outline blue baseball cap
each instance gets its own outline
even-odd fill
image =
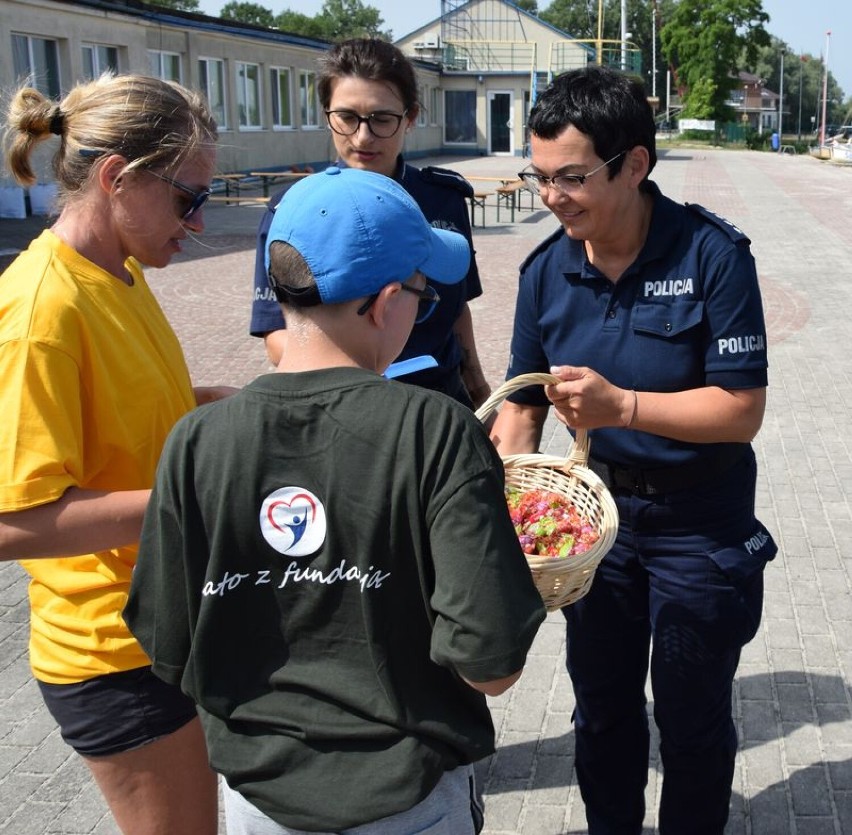
[[[405,282],[417,271],[438,284],[456,284],[468,274],[471,254],[468,241],[462,234],[432,227],[410,195],[393,179],[373,172],[332,166],[319,173],[304,178],[288,189],[275,211],[265,245],[265,266],[269,272],[269,248],[273,241],[287,242],[303,256],[315,279],[318,293],[288,292],[282,277],[272,283],[294,304],[340,303],[372,295],[393,281]]]

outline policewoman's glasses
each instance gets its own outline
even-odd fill
[[[417,295],[419,299],[417,315],[415,319],[415,324],[422,323],[431,316],[441,298],[435,288],[428,284],[421,290],[402,283],[401,288],[406,291]],[[373,304],[378,296],[378,292],[370,296],[365,302],[357,311],[357,315],[364,315]]]
[[[390,138],[398,132],[402,121],[407,114],[407,110],[400,114],[383,111],[377,111],[366,116],[362,116],[352,110],[333,110],[325,112],[330,129],[339,135],[348,136],[353,135],[358,132],[362,123],[366,123],[370,132],[377,138]]]
[[[626,153],[625,150],[585,174],[564,174],[548,177],[534,172],[526,171],[519,172],[518,176],[524,183],[527,189],[535,194],[540,194],[543,187],[552,187],[564,194],[569,194],[582,188],[586,180]]]
[[[201,209],[206,203],[212,194],[212,192],[209,188],[196,191],[188,186],[172,178],[151,169],[145,168],[147,172],[171,185],[173,187],[192,197],[188,207],[180,217],[181,221],[188,221],[192,219],[193,215]]]

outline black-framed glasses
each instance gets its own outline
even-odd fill
[[[419,324],[423,322],[431,316],[440,300],[440,296],[433,286],[428,284],[422,289],[418,289],[402,283],[401,288],[406,291],[417,295],[419,300],[417,315],[415,319],[415,324]],[[370,296],[357,310],[357,315],[364,315],[376,300],[379,294],[375,293]]]
[[[362,116],[351,110],[331,110],[325,112],[329,127],[337,134],[345,136],[353,135],[358,132],[362,123],[366,123],[370,132],[377,138],[390,138],[397,133],[403,120],[407,114],[407,109],[401,114],[385,111],[376,111],[366,116]]]
[[[528,190],[536,194],[540,194],[543,187],[552,187],[564,194],[568,194],[583,187],[587,179],[595,174],[628,152],[622,151],[585,174],[559,174],[552,177],[548,177],[531,171],[522,171],[518,175]]]
[[[146,168],[147,172],[171,185],[173,187],[189,195],[191,200],[187,208],[179,218],[183,221],[189,221],[206,203],[212,194],[212,191],[208,188],[200,190],[195,190],[184,184],[172,178],[158,172],[152,169]]]

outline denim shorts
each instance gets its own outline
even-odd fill
[[[64,741],[81,755],[93,757],[110,755],[138,748],[176,731],[197,716],[194,702],[177,687],[166,683],[151,672],[150,666],[132,670],[107,674],[73,684],[50,684],[38,682],[45,704],[58,725]]]
[[[222,780],[222,786],[228,835],[415,835],[474,835],[483,829],[483,810],[476,788],[473,766],[465,765],[446,772],[429,795],[409,810],[372,822],[346,829],[339,833],[307,832],[282,826],[267,816]]]

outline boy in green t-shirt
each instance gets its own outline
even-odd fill
[[[213,767],[228,781],[224,788],[229,835],[351,831],[360,835],[404,835],[425,830],[470,835],[483,826],[471,764],[494,751],[494,732],[484,694],[499,695],[518,679],[544,611],[508,516],[499,458],[470,410],[441,395],[381,377],[405,343],[413,324],[440,303],[440,285],[460,281],[467,272],[471,250],[461,234],[431,228],[410,196],[392,180],[371,172],[332,168],[294,184],[276,211],[266,246],[271,283],[286,312],[290,339],[277,373],[262,376],[230,399],[195,410],[176,426],[166,445],[145,524],[125,618],[162,678],[179,684],[199,705]]]

